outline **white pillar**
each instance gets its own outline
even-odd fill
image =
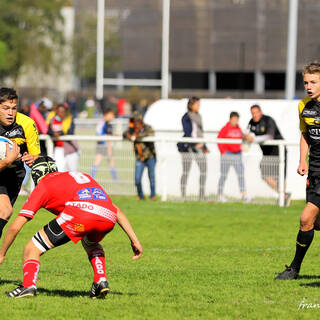
[[[298,0],[290,0],[289,3],[288,26],[287,54],[286,77],[285,89],[286,93],[286,99],[293,99],[295,95],[296,73],[296,61],[297,39],[298,13]]]
[[[211,93],[215,94],[217,90],[217,86],[216,73],[214,71],[210,71],[209,74],[209,89],[210,93]]]
[[[99,100],[103,98],[103,94],[104,60],[104,27],[105,5],[105,0],[97,0],[97,48],[96,75],[96,98]]]
[[[254,86],[254,90],[256,94],[263,94],[265,91],[265,77],[263,73],[264,72],[259,71],[255,71]]]
[[[282,207],[284,206],[285,198],[285,146],[284,144],[280,144],[279,147],[279,178],[278,182],[279,186],[278,185],[279,197],[279,206]]]
[[[170,0],[163,0],[162,23],[162,52],[161,75],[161,95],[162,99],[164,99],[168,98],[169,84],[169,45],[170,11]]]
[[[121,79],[120,80],[124,79],[124,73],[122,72],[118,72],[117,75],[117,79]],[[124,89],[124,85],[122,84],[118,84],[117,87],[117,91],[123,91]]]

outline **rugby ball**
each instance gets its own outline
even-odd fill
[[[3,160],[6,156],[6,144],[9,144],[10,151],[13,147],[13,142],[7,138],[2,136],[0,136],[0,160]]]

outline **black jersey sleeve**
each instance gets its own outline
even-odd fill
[[[267,123],[266,134],[270,136],[271,137],[273,137],[270,139],[274,139],[275,138],[275,134],[277,130],[277,126],[273,118],[269,117],[268,116]]]

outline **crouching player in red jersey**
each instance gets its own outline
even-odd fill
[[[105,272],[105,259],[103,247],[99,243],[113,228],[117,222],[130,239],[134,254],[133,259],[135,260],[141,257],[143,249],[128,220],[122,211],[113,204],[110,198],[96,181],[88,175],[80,172],[58,172],[54,161],[49,157],[40,157],[34,162],[31,173],[36,186],[21,210],[18,216],[7,230],[0,252],[0,265],[4,260],[6,253],[24,224],[32,219],[40,208],[44,208],[58,216],[37,232],[24,248],[23,259],[23,272],[24,276],[23,285],[6,294],[10,297],[19,298],[36,295],[36,281],[40,266],[40,256],[52,248],[65,244],[71,240],[75,243],[81,240],[83,246],[87,253],[94,272],[94,278],[90,294],[90,298],[102,298],[108,293],[109,288]]]

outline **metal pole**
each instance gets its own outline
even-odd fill
[[[279,148],[279,187],[278,185],[279,193],[279,206],[282,207],[284,206],[285,194],[285,145],[280,143]]]
[[[96,98],[100,101],[103,97],[103,90],[104,56],[104,26],[105,4],[105,0],[97,0],[97,50],[96,73]]]
[[[286,93],[286,99],[293,99],[295,95],[296,73],[296,61],[297,39],[298,13],[298,5],[299,0],[289,0],[288,28],[287,51],[286,79],[286,83],[285,87]]]
[[[169,78],[169,42],[170,8],[170,0],[163,0],[162,24],[162,52],[161,75],[161,95],[162,99],[166,99],[168,98]]]
[[[161,185],[161,201],[167,201],[167,161],[168,157],[166,156],[166,152],[167,148],[166,147],[166,143],[164,139],[160,141],[160,146],[161,154],[160,159],[161,159],[160,163]]]

